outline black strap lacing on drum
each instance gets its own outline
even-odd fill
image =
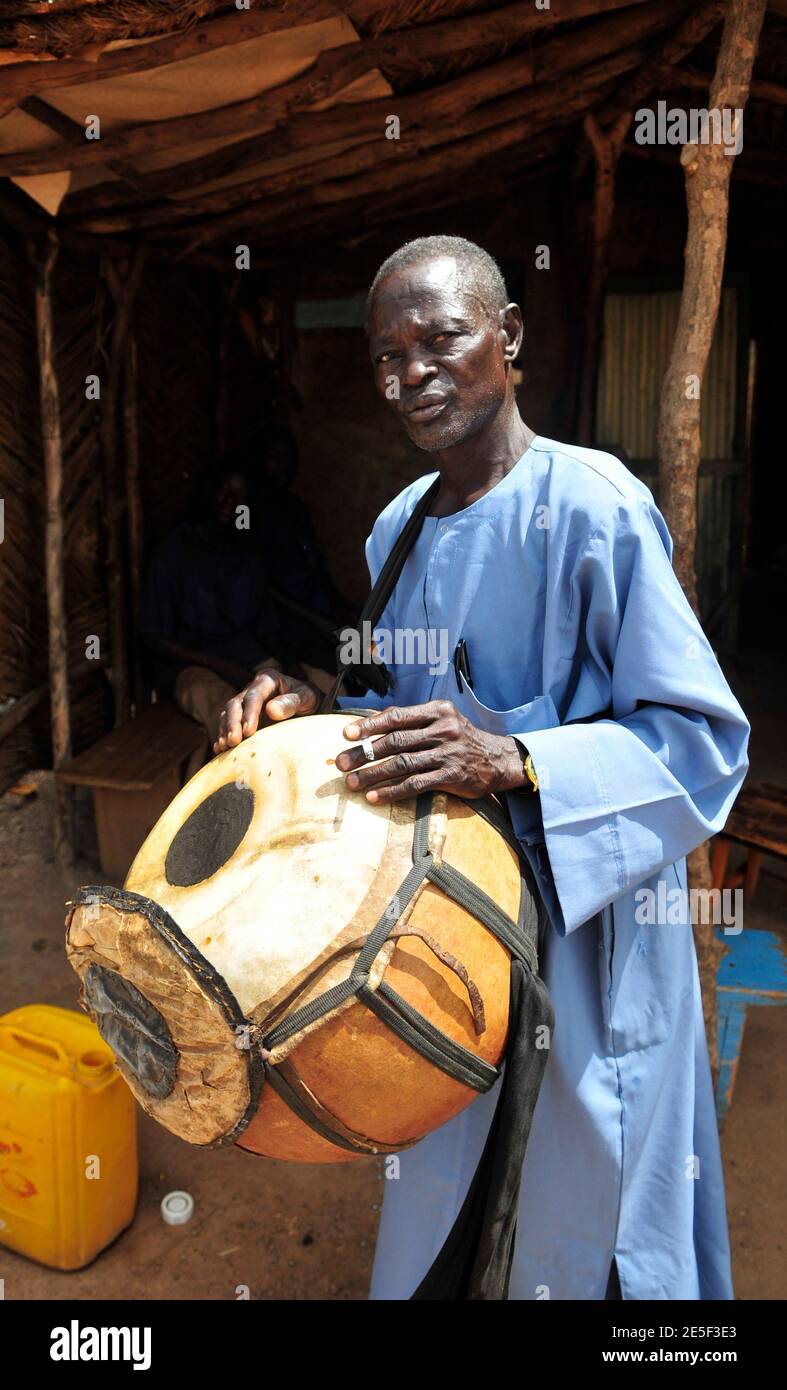
[[[270,1031],[262,1040],[266,1051],[271,1051],[355,996],[390,1027],[397,1036],[445,1073],[480,1092],[488,1091],[500,1074],[499,1070],[447,1035],[382,980],[376,990],[369,986],[370,970],[378,954],[422,883],[427,879],[475,917],[531,972],[537,971],[537,916],[521,856],[522,875],[520,923],[515,922],[481,889],[453,866],[435,858],[428,847],[433,798],[429,792],[417,798],[412,854],[413,865],[368,936],[347,978],[295,1011]],[[265,1072],[278,1093],[302,1118],[326,1138],[325,1128],[276,1071],[274,1063],[267,1063]],[[476,811],[484,806],[483,814],[503,834],[505,813],[493,803],[471,803]],[[518,849],[509,828],[506,839]]]

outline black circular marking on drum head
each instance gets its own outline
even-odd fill
[[[91,963],[86,971],[83,980],[84,995],[102,1037],[148,1095],[156,1099],[165,1099],[171,1092],[175,1083],[178,1054],[165,1019],[146,996],[135,986],[113,970]]]
[[[210,877],[230,859],[242,841],[251,822],[254,806],[254,796],[250,788],[228,783],[216,790],[195,809],[176,833],[167,852],[165,863],[165,876],[172,886],[192,886]]]

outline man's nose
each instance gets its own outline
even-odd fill
[[[402,385],[410,387],[418,387],[428,380],[433,378],[437,375],[438,369],[436,364],[425,361],[422,354],[415,353],[406,357],[402,377]]]

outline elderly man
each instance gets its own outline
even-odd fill
[[[429,788],[469,797],[504,793],[516,833],[535,873],[550,918],[540,964],[555,1007],[556,1025],[524,1164],[509,1297],[520,1299],[723,1299],[732,1297],[722,1173],[686,884],[685,854],[722,827],[745,773],[748,725],[670,568],[670,536],[648,490],[612,456],[533,435],[517,410],[511,371],[523,338],[522,317],[490,256],[462,238],[430,237],[407,244],[381,266],[370,292],[368,330],[375,381],[416,445],[433,455],[440,474],[438,491],[377,630],[446,629],[456,661],[435,672],[434,665],[392,664],[394,706],[348,725],[347,738],[374,739],[374,763],[360,747],[336,758],[349,786],[377,803],[397,801]],[[373,1298],[409,1298],[455,1220],[482,1150],[495,1102],[494,1089],[402,1157],[400,1180],[387,1182],[372,1284]],[[318,693],[273,670],[260,675],[225,708],[215,750],[234,746],[266,721],[314,712]],[[366,545],[373,581],[409,515],[436,475],[420,477],[384,509]]]

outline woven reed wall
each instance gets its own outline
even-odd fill
[[[63,457],[64,558],[73,750],[76,754],[111,727],[110,686],[102,663],[85,663],[87,639],[98,636],[102,662],[111,662],[104,562],[103,512],[98,424],[101,402],[87,400],[85,378],[94,373],[106,382],[113,307],[97,260],[74,257],[62,252],[54,273],[55,350],[60,392]],[[0,316],[3,346],[0,355],[0,498],[4,498],[5,536],[0,549],[0,709],[47,679],[47,630],[44,573],[45,514],[33,276],[21,246],[0,240]],[[185,514],[193,494],[195,479],[208,471],[213,454],[215,287],[183,272],[146,266],[137,304],[141,489],[148,546]],[[0,745],[0,792],[28,767],[52,765],[47,697]]]
[[[165,265],[146,264],[135,310],[139,384],[138,413],[140,440],[140,480],[144,517],[146,557],[164,533],[183,518],[214,461],[214,423],[221,285],[214,276],[169,270]]]
[[[0,495],[4,504],[4,537],[0,550],[0,709],[9,698],[22,696],[47,677],[46,625],[43,604],[43,484],[32,287],[26,262],[18,253],[0,242],[0,318],[3,338],[0,356]],[[6,786],[18,770],[45,762],[50,757],[45,716],[40,709],[14,730],[0,746],[0,787]]]

